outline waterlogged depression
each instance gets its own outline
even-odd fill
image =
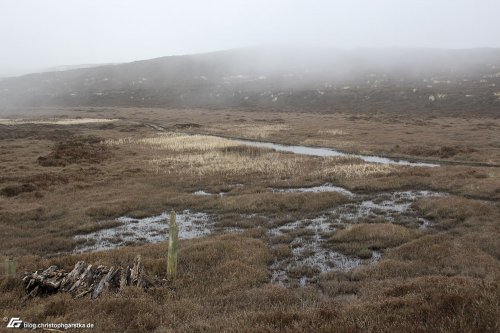
[[[353,197],[354,193],[351,192],[346,189],[326,183],[322,185],[312,187],[290,188],[269,188],[270,191],[278,193],[314,193],[331,192],[335,192],[340,193],[349,197]],[[204,190],[199,190],[192,193],[194,195],[199,196],[203,196],[216,195],[223,196],[227,194],[223,192],[219,192],[218,194],[207,192]]]
[[[338,192],[351,199],[349,203],[334,207],[313,218],[302,219],[266,229],[271,244],[284,244],[279,242],[273,242],[273,238],[287,237],[291,240],[287,244],[290,250],[290,255],[274,260],[270,267],[272,273],[271,282],[283,285],[304,285],[316,282],[319,274],[333,270],[348,271],[360,266],[376,263],[383,254],[378,251],[372,251],[371,257],[367,258],[346,255],[329,249],[325,240],[325,235],[333,235],[337,230],[353,224],[369,221],[373,223],[384,222],[400,222],[402,218],[408,218],[419,227],[423,229],[431,225],[430,221],[418,216],[417,212],[413,210],[412,203],[419,198],[443,196],[447,194],[430,191],[403,191],[366,195],[358,195],[343,188],[328,184],[304,188],[282,188],[269,190],[278,193],[300,192],[298,193]],[[100,251],[140,243],[154,243],[164,241],[168,238],[168,228],[169,214],[165,212],[159,215],[140,219],[123,216],[117,219],[122,224],[117,227],[98,231],[85,235],[75,236],[81,245],[77,247],[76,252]],[[187,239],[203,237],[215,232],[237,232],[242,231],[231,227],[216,227],[216,217],[202,212],[193,212],[186,210],[177,214],[177,221],[179,225],[179,239]],[[264,217],[272,224],[272,219],[256,214],[248,214],[249,219]],[[193,193],[193,195],[212,195],[201,190]],[[281,245],[271,245],[273,249]]]
[[[346,189],[326,183],[326,184],[318,186],[311,187],[293,188],[282,188],[272,189],[273,192],[297,193],[306,193],[310,192],[314,193],[329,192],[335,192],[340,193],[349,197],[353,197],[354,193],[351,192]]]
[[[445,193],[429,191],[399,191],[401,192],[386,193],[380,194],[373,198],[359,201],[340,206],[330,212],[330,214],[337,217],[340,221],[351,223],[355,223],[361,219],[372,218],[379,218],[390,222],[394,222],[396,218],[409,214],[414,215],[416,213],[411,208],[412,203],[420,198],[427,197],[437,197],[446,195]],[[422,228],[427,227],[430,222],[420,217],[418,219],[421,223]]]
[[[396,217],[402,215],[415,216],[416,212],[410,207],[418,198],[444,196],[444,193],[425,191],[403,191],[399,192],[377,194],[374,198],[364,198],[360,196],[358,201],[336,207],[314,218],[291,222],[268,230],[270,238],[291,236],[292,240],[289,245],[292,249],[290,256],[280,259],[276,259],[271,266],[272,274],[272,282],[284,285],[305,285],[316,281],[320,273],[336,270],[341,271],[349,271],[362,265],[367,265],[375,263],[381,258],[382,254],[373,250],[370,258],[364,259],[354,256],[347,256],[341,253],[329,249],[323,236],[334,233],[338,228],[370,219],[385,222],[396,222]],[[431,222],[421,217],[416,217],[415,219],[421,229],[427,228]]]
[[[165,212],[157,216],[149,217],[138,219],[124,216],[117,219],[122,223],[120,226],[110,229],[104,229],[89,234],[75,236],[76,240],[83,240],[86,242],[77,248],[75,252],[85,252],[105,250],[121,247],[131,244],[144,243],[155,243],[165,241],[168,236],[168,231],[169,213]],[[213,225],[212,220],[208,214],[186,210],[178,213],[176,221],[179,226],[179,239],[189,239],[202,237],[208,235]]]

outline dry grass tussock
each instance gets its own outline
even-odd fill
[[[317,212],[331,207],[335,205],[344,203],[348,201],[343,195],[333,192],[325,192],[323,193],[263,193],[259,195],[251,194],[246,194],[238,196],[229,196],[221,200],[217,200],[215,204],[211,208],[215,208],[219,211],[233,213],[243,213],[266,212],[274,213],[277,212],[283,213],[302,212]]]
[[[424,198],[417,201],[414,206],[423,214],[429,218],[438,220],[449,219],[456,222],[465,220],[472,217],[483,217],[491,215],[494,210],[493,206],[485,202],[480,202],[482,201],[468,199],[456,196],[448,196],[450,197],[434,198]]]
[[[105,144],[114,146],[117,145],[126,145],[131,144],[144,145],[156,150],[161,150],[173,152],[201,152],[214,150],[224,148],[239,146],[241,144],[229,139],[219,138],[214,136],[200,135],[191,135],[172,133],[163,133],[154,137],[135,139],[137,138],[127,138],[112,140],[108,140],[104,141]]]
[[[377,224],[358,224],[347,227],[346,229],[340,230],[331,238],[338,241],[354,242],[355,241],[361,242],[373,240],[383,240],[391,245],[400,243],[406,241],[412,237],[412,231],[404,227],[388,223],[381,223]]]
[[[284,158],[278,153],[270,153],[256,158],[254,157],[215,151],[199,154],[187,154],[154,158],[150,163],[156,173],[170,173],[181,172],[198,175],[211,175],[215,174],[228,175],[255,174],[271,174],[277,176],[284,176],[299,172],[304,171],[304,163],[305,159],[300,157]]]
[[[100,163],[109,157],[110,153],[107,146],[100,144],[101,138],[89,136],[87,137],[75,137],[69,140],[56,143],[52,149],[51,153],[45,156],[40,156],[38,159],[38,163],[44,167],[59,166],[67,166],[65,165],[85,162],[90,163]]]
[[[346,135],[349,133],[345,131],[340,129],[327,129],[325,130],[320,130],[319,129],[318,134],[322,135],[333,136],[339,136]]]
[[[428,276],[415,278],[388,280],[370,285],[368,289],[363,288],[363,293],[370,294],[362,301],[354,302],[341,311],[342,324],[338,323],[340,327],[346,327],[339,332],[498,332],[499,326],[498,318],[499,314],[498,301],[500,294],[500,284],[493,282],[488,282],[478,279],[467,277]]]
[[[463,238],[444,234],[438,234],[419,238],[411,241],[396,248],[390,250],[378,264],[367,268],[364,273],[376,279],[406,278],[429,275],[458,276],[469,276],[488,280],[493,279],[498,279],[500,275],[500,264],[494,257],[484,252],[474,243]]]
[[[333,157],[329,157],[324,159],[321,167],[314,174],[314,176],[328,179],[343,178],[351,179],[352,178],[361,178],[369,176],[377,176],[386,175],[397,169],[394,165],[382,164],[369,163],[359,160],[349,161],[352,163],[338,163],[343,160],[341,159]]]
[[[345,229],[337,231],[329,240],[330,247],[343,253],[352,254],[362,257],[371,257],[371,250],[378,250],[396,246],[407,242],[418,235],[418,232],[406,228],[401,226],[388,223],[376,223],[372,224],[361,224],[353,225]]]

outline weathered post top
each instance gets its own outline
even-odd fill
[[[179,229],[176,220],[176,213],[172,210],[170,214],[169,227],[168,249],[167,272],[167,279],[172,282],[174,282],[176,277],[177,267],[177,251],[178,235]]]
[[[6,277],[7,276],[15,276],[16,274],[16,263],[15,258],[11,257],[5,259],[4,268]]]

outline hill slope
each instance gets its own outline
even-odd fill
[[[26,75],[19,77],[0,80],[0,106],[155,106],[178,107],[234,107],[241,106],[346,111],[372,111],[383,110],[406,111],[443,110],[453,112],[479,112],[498,113],[500,109],[500,49],[447,50],[429,49],[366,49],[344,50],[328,48],[313,48],[305,50],[294,47],[279,48],[254,48],[230,50],[204,54],[165,57],[123,64]]]

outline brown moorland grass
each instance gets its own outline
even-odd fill
[[[500,327],[497,319],[499,314],[498,301],[500,294],[500,287],[498,282],[485,282],[479,279],[464,277],[429,276],[420,278],[412,278],[404,280],[389,280],[370,285],[366,290],[366,296],[344,309],[342,323],[356,331],[369,332],[367,331],[380,332],[388,331],[395,332],[409,331],[436,332],[493,332]],[[380,313],[386,313],[380,317]]]
[[[171,330],[183,332],[204,330],[209,331],[302,331],[306,330],[327,331],[334,329],[341,332],[364,331],[380,332],[418,329],[426,332],[436,327],[445,332],[459,331],[470,332],[480,331],[493,332],[499,327],[497,304],[500,288],[497,282],[470,277],[449,277],[438,275],[405,279],[399,278],[379,281],[351,280],[358,284],[357,288],[345,286],[335,294],[355,291],[360,295],[353,301],[328,300],[315,293],[312,289],[292,290],[267,284],[266,264],[271,257],[262,242],[235,235],[227,235],[199,241],[181,241],[179,279],[174,291],[169,289],[146,292],[130,287],[119,294],[107,294],[97,300],[81,299],[75,300],[64,294],[32,299],[23,305],[20,300],[23,292],[16,280],[2,278],[0,302],[3,316],[22,308],[22,319],[33,322],[49,321],[78,322],[93,322],[97,324],[96,332],[159,332]],[[144,254],[146,270],[151,274],[165,275],[165,243],[85,255],[61,257],[48,260],[34,257],[24,262],[20,269],[36,266],[44,267],[49,263],[68,268],[77,260],[106,264],[124,264],[132,260],[136,253]]]
[[[76,137],[69,140],[56,143],[53,148],[51,153],[46,156],[41,156],[37,159],[39,164],[46,167],[51,166],[66,166],[67,164],[80,163],[99,163],[109,157],[110,153],[106,146],[100,144],[101,139],[96,137]]]
[[[393,165],[368,163],[354,160],[354,163],[346,164],[338,164],[338,158],[324,158],[320,169],[316,171],[315,176],[319,177],[335,182],[345,179],[351,179],[355,178],[362,179],[368,177],[387,175],[396,169]]]
[[[426,168],[400,167],[386,174],[380,174],[375,177],[362,177],[347,179],[339,179],[338,183],[355,191],[369,192],[378,191],[388,191],[400,189],[421,189],[439,191],[462,196],[486,200],[496,200],[500,199],[500,193],[498,189],[500,182],[500,168],[486,168],[455,166],[442,166],[438,168]]]
[[[96,301],[86,300],[74,300],[67,295],[60,294],[53,296],[31,299],[24,306],[21,302],[23,291],[17,280],[1,279],[2,295],[0,300],[2,316],[6,316],[17,308],[22,307],[29,310],[23,312],[24,320],[32,322],[51,320],[90,322],[98,323],[97,332],[147,332],[163,326],[176,330],[185,325],[189,326],[189,318],[205,316],[219,307],[217,299],[231,293],[256,287],[267,281],[268,275],[266,265],[270,258],[269,251],[261,241],[233,235],[226,235],[194,242],[182,241],[179,253],[179,266],[178,277],[174,290],[168,288],[147,293],[132,287],[118,295],[110,294]],[[85,260],[89,262],[113,265],[130,263],[137,253],[143,253],[145,269],[152,277],[156,275],[166,276],[166,243],[157,245],[148,245],[140,247],[131,247],[115,251],[100,252],[76,256],[57,257],[50,260],[34,257],[23,260],[18,267],[20,271],[34,267],[42,268],[50,263],[70,270],[75,260]]]
[[[117,120],[117,119],[90,118],[77,118],[73,119],[67,118],[41,119],[37,120],[27,119],[9,118],[11,119],[0,119],[0,125],[9,125],[32,124],[40,124],[63,125],[75,125],[79,124],[100,123],[104,123],[113,122]]]
[[[355,224],[344,229],[338,231],[328,239],[329,247],[340,252],[347,254],[352,254],[364,257],[371,257],[371,251],[366,250],[379,250],[400,245],[418,236],[418,232],[401,226],[389,223],[371,223],[369,224]]]
[[[383,154],[401,157],[418,157],[432,159],[442,159],[485,162],[499,164],[499,148],[494,139],[500,125],[498,118],[486,117],[477,118],[461,116],[454,117],[438,115],[426,115],[406,114],[392,115],[383,113],[354,116],[350,114],[338,113],[311,116],[309,112],[279,113],[238,113],[231,109],[234,120],[243,118],[247,120],[244,126],[249,129],[261,125],[256,119],[278,119],[289,128],[271,133],[266,139],[281,143],[331,147],[347,151],[358,152],[369,154]],[[252,137],[239,129],[227,126],[227,120],[217,122],[217,118],[222,117],[223,113],[216,115],[199,112],[197,121],[205,125],[194,131],[226,135],[251,139]]]
[[[292,213],[297,211],[304,213],[316,212],[325,210],[347,202],[349,200],[339,193],[329,192],[324,193],[263,193],[259,195],[250,194],[235,196],[229,196],[215,202],[215,209],[222,212],[253,213],[260,212],[285,213]]]
[[[29,108],[12,110],[12,116],[27,118],[50,118],[59,117],[76,118],[76,115],[83,118],[119,118],[144,123],[152,123],[168,128],[177,129],[176,125],[189,124],[197,125],[182,129],[198,134],[204,132],[239,137],[248,137],[266,126],[279,127],[278,131],[273,131],[264,139],[283,143],[325,146],[372,154],[388,154],[401,155],[410,148],[417,146],[433,151],[442,146],[452,146],[468,147],[478,151],[459,153],[451,159],[500,163],[498,140],[496,134],[500,125],[500,120],[490,115],[482,115],[461,113],[444,115],[436,111],[420,114],[402,112],[398,114],[381,112],[354,115],[350,113],[316,113],[312,110],[284,110],[280,109],[268,110],[231,108],[214,110],[199,109],[151,108],[89,108],[81,107],[77,109],[59,108]],[[339,136],[325,137],[324,132],[339,130],[346,134]],[[5,115],[11,110],[2,110]]]
[[[378,265],[368,268],[366,273],[379,279],[383,279],[399,277],[407,277],[425,275],[437,275],[454,276],[458,275],[494,279],[498,278],[500,271],[500,264],[496,258],[483,251],[475,244],[460,236],[441,233],[436,235],[429,235],[409,242],[387,252],[386,256]]]
[[[498,187],[500,174],[496,168],[449,166],[430,169],[399,166],[379,173],[350,173],[339,170],[322,175],[320,170],[364,164],[360,160],[336,159],[323,163],[324,159],[307,157],[293,165],[278,180],[272,172],[209,173],[209,177],[195,175],[197,169],[173,168],[171,173],[154,173],[146,162],[158,157],[180,159],[183,152],[156,148],[145,144],[106,145],[112,155],[97,164],[82,160],[64,166],[41,167],[36,159],[51,153],[55,144],[77,136],[95,136],[105,141],[131,137],[131,141],[156,137],[156,133],[140,124],[151,122],[165,127],[193,123],[200,125],[181,130],[202,131],[215,128],[222,134],[231,135],[235,123],[244,118],[251,128],[258,128],[259,119],[281,118],[280,123],[288,126],[267,135],[270,140],[288,143],[316,143],[364,152],[388,152],[403,135],[406,141],[394,148],[394,153],[414,145],[435,149],[444,146],[471,147],[474,151],[460,151],[449,159],[496,162],[498,149],[494,142],[496,127],[484,125],[496,119],[420,118],[413,115],[390,117],[382,114],[350,118],[346,115],[324,115],[246,112],[234,110],[144,110],[132,109],[55,110],[62,114],[109,118],[126,117],[131,120],[102,124],[64,125],[64,131],[56,125],[14,125],[18,130],[0,128],[0,188],[33,184],[38,189],[13,196],[0,195],[0,250],[2,255],[15,255],[18,263],[17,279],[0,278],[0,314],[7,317],[20,316],[25,320],[45,322],[96,322],[96,332],[219,332],[277,331],[372,332],[428,331],[445,332],[499,332],[499,224]],[[221,224],[245,227],[241,234],[218,235],[181,242],[178,288],[148,292],[130,288],[120,294],[109,294],[95,301],[86,299],[74,300],[69,295],[59,294],[20,302],[24,295],[19,279],[24,270],[33,271],[54,264],[70,269],[80,258],[95,264],[126,265],[138,253],[142,254],[149,274],[165,275],[166,244],[135,246],[92,254],[66,255],[76,245],[72,236],[114,225],[116,216],[127,215],[142,217],[158,214],[170,208],[209,212],[219,215]],[[286,288],[269,284],[269,265],[275,257],[288,257],[292,249],[289,245],[296,235],[309,236],[304,228],[271,239],[266,232],[270,227],[314,216],[321,211],[345,202],[346,198],[332,193],[270,193],[269,187],[298,187],[324,184],[328,181],[367,195],[380,191],[428,189],[453,193],[450,197],[426,199],[416,203],[417,213],[433,220],[426,231],[383,226],[378,233],[375,229],[358,240],[355,233],[336,231],[342,245],[358,246],[361,256],[371,245],[386,246],[378,263],[348,272],[330,272],[320,276],[318,284],[301,288]],[[238,161],[272,158],[292,160],[296,156],[230,146],[204,150],[190,148],[192,155],[216,154]],[[213,193],[226,192],[227,196],[196,196],[191,193],[201,189]],[[319,131],[342,128],[343,135]],[[252,215],[257,210],[258,216],[247,218],[238,214]],[[437,130],[447,123],[454,125]]]
[[[460,222],[472,217],[482,217],[491,216],[494,211],[494,207],[489,203],[453,196],[447,196],[449,197],[435,198],[424,198],[419,200],[415,203],[415,207],[423,213],[426,217],[439,220],[447,219]]]

